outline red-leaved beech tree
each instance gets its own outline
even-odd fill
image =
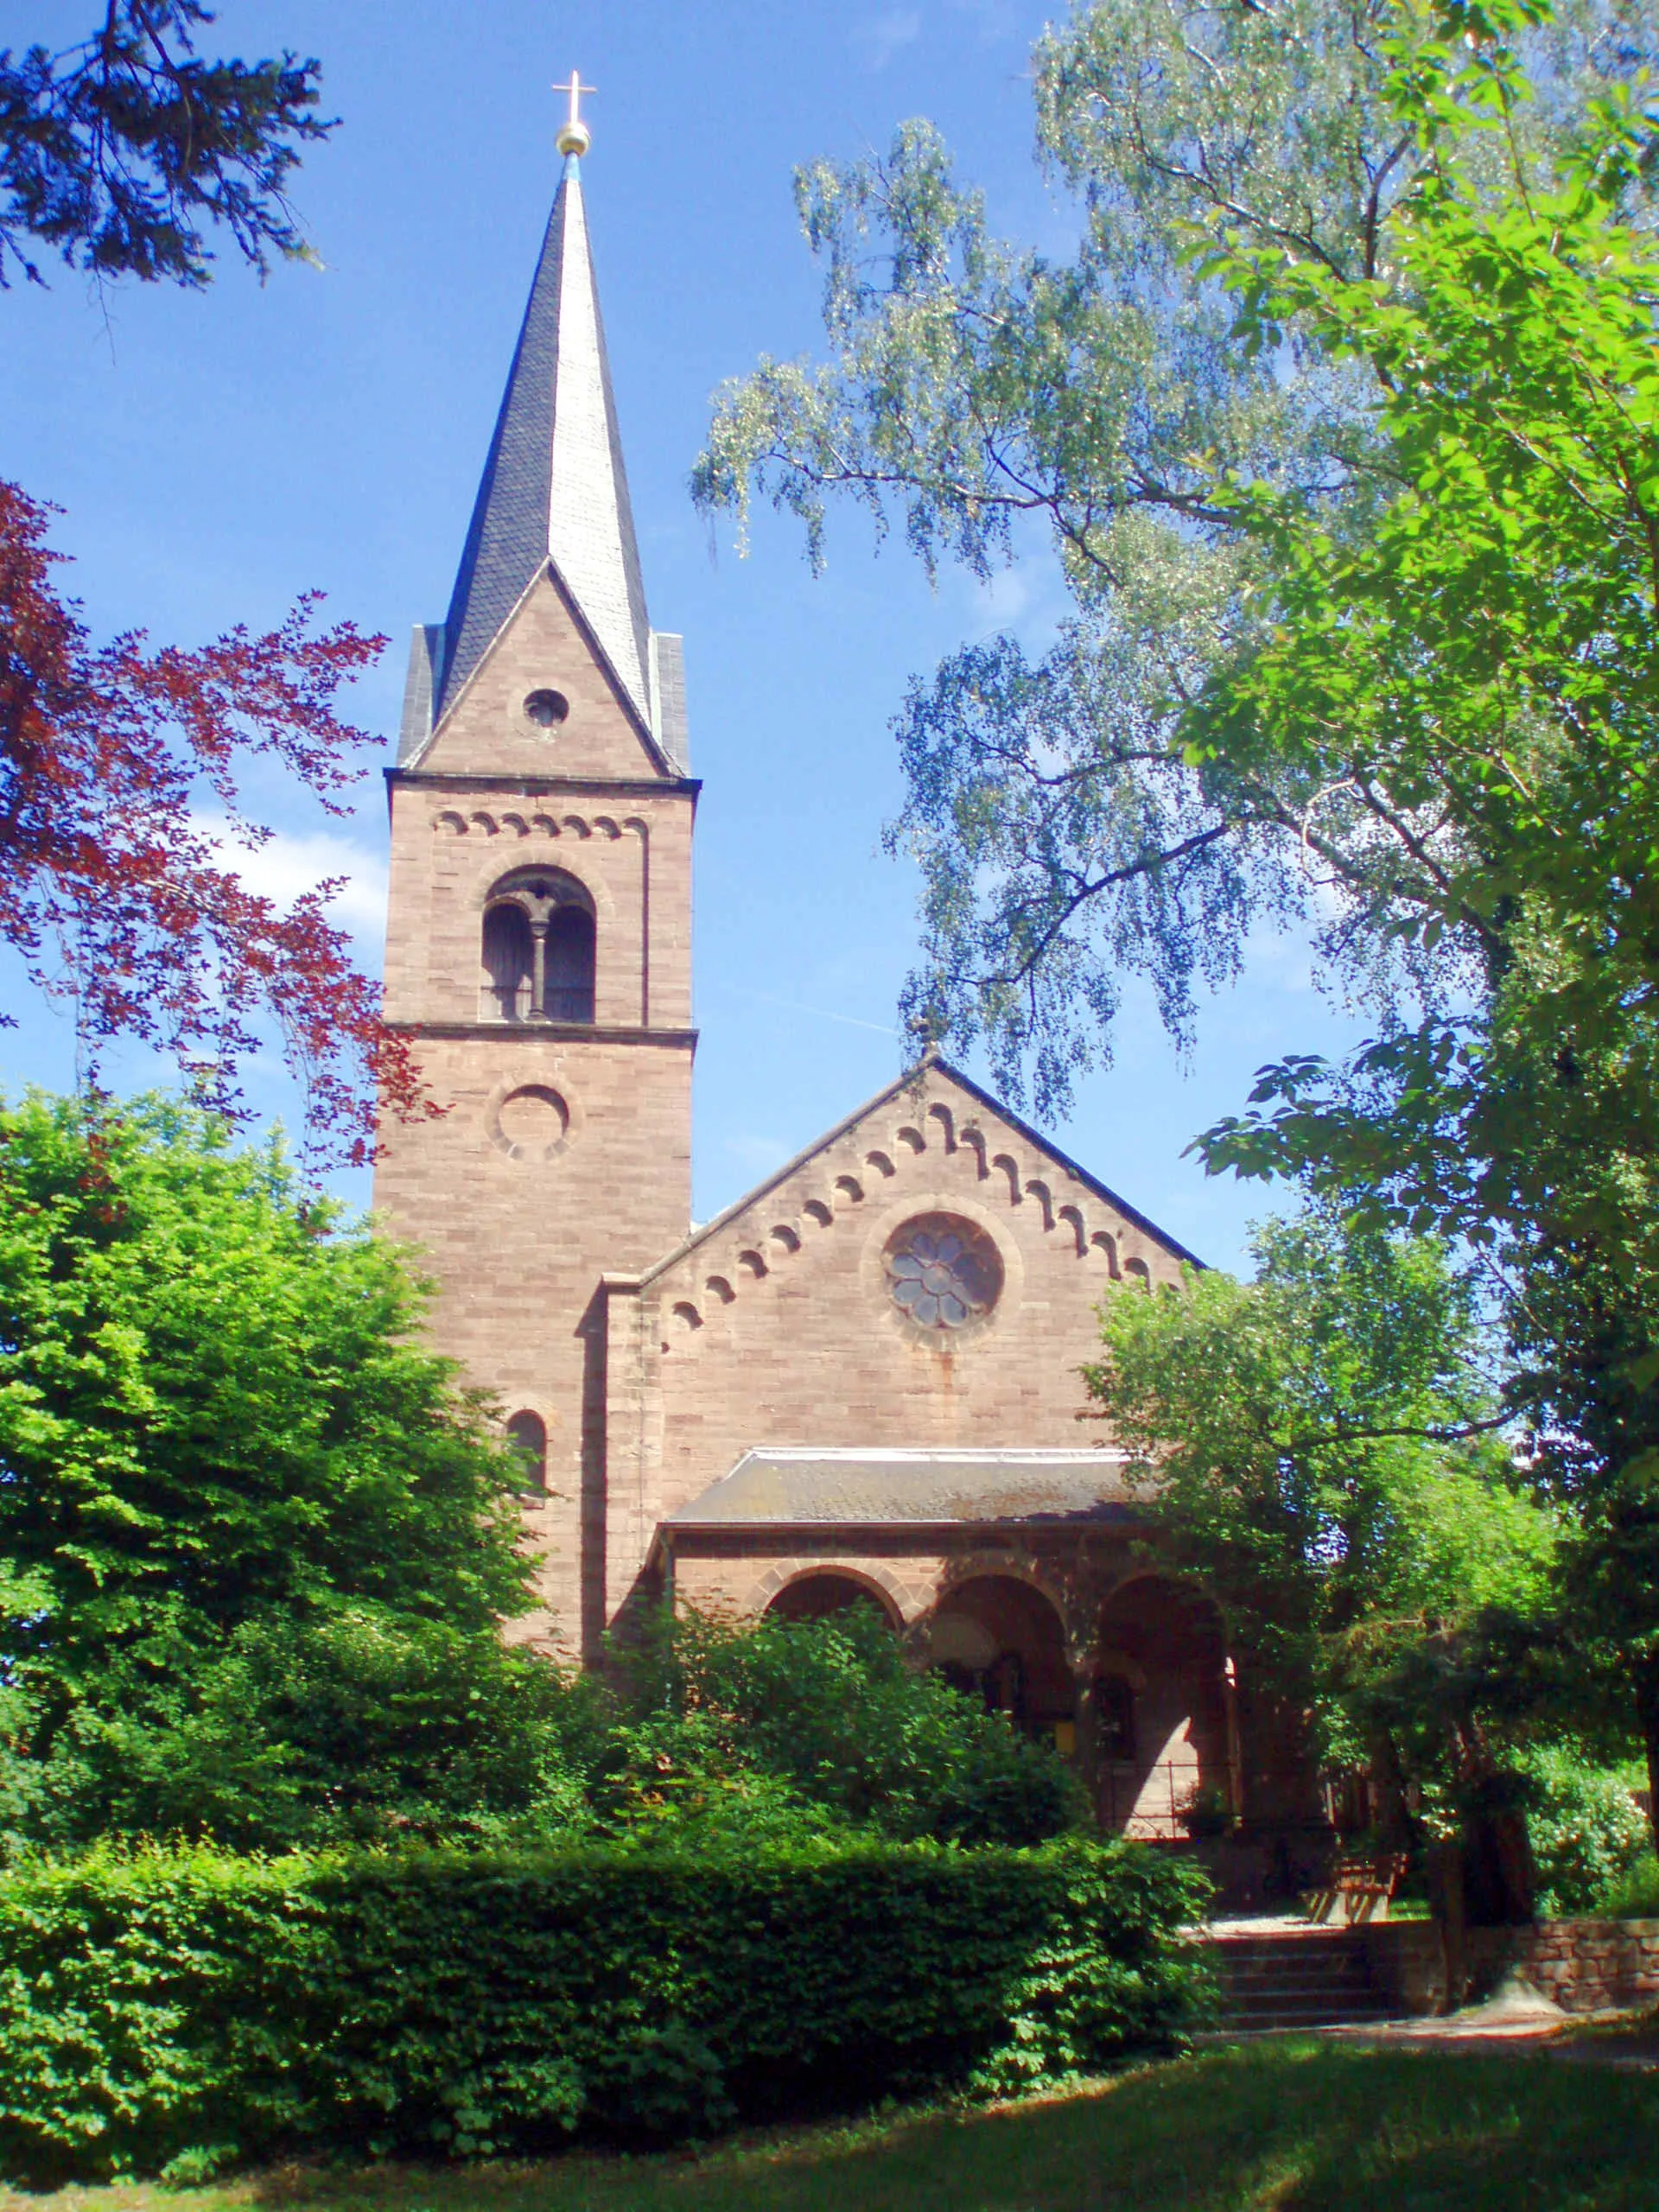
[[[96,1085],[100,1052],[117,1039],[148,1044],[180,1060],[203,1103],[233,1120],[248,1118],[238,1073],[273,1021],[306,1096],[307,1155],[315,1164],[361,1163],[372,1154],[378,1108],[401,1116],[426,1110],[407,1045],[382,1024],[379,988],[354,968],[346,936],[325,913],[342,880],[322,881],[284,911],[238,880],[227,846],[259,847],[274,834],[245,810],[240,789],[250,762],[273,758],[332,814],[346,811],[338,794],[365,772],[359,756],[376,741],[335,715],[335,696],[385,646],[347,622],[319,631],[316,594],[303,597],[279,628],[258,637],[239,626],[202,649],[154,648],[136,631],[97,647],[73,607],[54,589],[53,569],[65,558],[46,544],[49,511],[15,486],[0,481],[0,942],[16,952],[32,984],[73,1005],[86,1082]]]

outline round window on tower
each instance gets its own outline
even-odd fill
[[[532,725],[543,731],[552,731],[565,722],[569,712],[569,700],[560,691],[550,689],[539,689],[528,695],[524,702],[524,715]]]
[[[938,1213],[916,1217],[902,1224],[887,1242],[886,1268],[889,1295],[902,1316],[925,1335],[943,1341],[985,1320],[996,1305],[1003,1287],[1003,1266],[995,1242],[986,1231],[958,1216]]]

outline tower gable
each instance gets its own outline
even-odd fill
[[[631,781],[651,776],[671,779],[676,772],[639,715],[555,567],[547,561],[539,569],[416,758],[422,772],[454,776],[476,774]]]

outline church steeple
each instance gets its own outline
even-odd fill
[[[551,567],[624,699],[666,760],[683,764],[678,639],[652,635],[589,243],[580,162],[589,137],[575,110],[582,86],[572,72],[570,116],[557,137],[565,159],[445,620],[416,632],[401,759],[411,766],[463,691],[529,587]]]
[[[570,1656],[598,1649],[606,1628],[607,1274],[636,1274],[683,1241],[690,1213],[692,849],[698,785],[687,772],[680,639],[649,630],[577,167],[588,143],[572,75],[570,113],[557,132],[565,166],[512,359],[446,622],[416,628],[399,760],[387,774],[391,834],[384,1010],[410,1046],[438,1115],[381,1125],[374,1204],[393,1230],[423,1247],[437,1290],[430,1324],[435,1345],[497,1403],[531,1478],[523,1529],[543,1613],[531,1632]]]

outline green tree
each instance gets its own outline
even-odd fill
[[[985,564],[1022,511],[1051,521],[1078,610],[1059,647],[1035,667],[1006,639],[960,656],[912,696],[899,728],[927,892],[930,966],[912,987],[963,1038],[985,1035],[1006,1081],[1027,1061],[1050,1103],[1096,1049],[1127,969],[1149,974],[1176,1033],[1191,1027],[1197,981],[1235,973],[1258,917],[1306,917],[1330,973],[1381,1015],[1380,1034],[1344,1068],[1294,1056],[1262,1073],[1251,1107],[1203,1141],[1211,1167],[1299,1177],[1386,1222],[1471,1240],[1498,1265],[1542,1477],[1578,1510],[1574,1581],[1635,1697],[1659,1782],[1659,1247],[1656,1243],[1655,619],[1659,602],[1659,391],[1651,334],[1659,278],[1649,195],[1659,137],[1644,108],[1652,27],[1630,16],[1517,0],[1339,10],[1225,5],[1192,18],[1100,0],[1039,50],[1039,99],[1045,149],[1086,202],[1085,245],[1065,270],[996,250],[932,137],[912,130],[886,167],[810,173],[802,188],[810,236],[829,258],[833,363],[819,372],[769,366],[728,398],[698,480],[705,499],[738,504],[757,480],[818,527],[827,490],[845,486],[884,514],[896,503],[922,552]],[[891,251],[883,282],[863,259],[873,238]]]
[[[1288,1750],[1369,1766],[1398,1789],[1411,1783],[1444,1799],[1454,1823],[1511,1860],[1505,1884],[1510,1910],[1526,1908],[1523,1831],[1490,1818],[1510,1773],[1503,1739],[1538,1693],[1522,1680],[1525,1645],[1547,1608],[1557,1534],[1554,1516],[1520,1486],[1483,1365],[1483,1342],[1471,1287],[1433,1241],[1405,1239],[1324,1208],[1255,1232],[1256,1280],[1195,1272],[1153,1297],[1128,1289],[1109,1294],[1103,1311],[1104,1357],[1087,1380],[1111,1432],[1136,1457],[1160,1553],[1193,1573],[1223,1607],[1245,1696]]]
[[[57,51],[43,43],[0,50],[0,287],[13,264],[31,281],[42,281],[29,246],[36,241],[98,278],[129,276],[203,286],[211,276],[204,226],[227,228],[242,256],[264,273],[270,251],[291,257],[307,251],[283,190],[303,143],[322,138],[334,126],[316,115],[320,64],[284,51],[278,60],[203,59],[195,50],[195,36],[215,16],[200,0],[113,0],[86,39]]]
[[[1053,179],[1081,200],[1083,241],[1063,264],[998,245],[930,125],[906,124],[887,161],[802,170],[797,190],[807,238],[825,265],[826,363],[768,362],[723,396],[694,484],[706,506],[741,512],[756,491],[803,517],[816,560],[832,494],[860,503],[933,565],[949,557],[980,574],[1048,535],[1076,610],[1056,649],[1034,664],[1008,637],[964,650],[913,691],[897,724],[909,799],[893,836],[922,862],[926,957],[908,993],[966,1045],[979,1037],[1014,1096],[1029,1074],[1044,1107],[1063,1104],[1072,1072],[1104,1052],[1125,973],[1147,976],[1176,1035],[1190,1032],[1198,985],[1235,975],[1257,918],[1306,921],[1334,979],[1382,1007],[1465,987],[1484,940],[1473,913],[1450,923],[1408,798],[1359,772],[1369,757],[1336,729],[1287,753],[1195,746],[1183,717],[1216,672],[1272,631],[1268,592],[1284,557],[1264,518],[1303,509],[1357,533],[1398,487],[1385,362],[1287,312],[1276,345],[1245,343],[1224,268],[1193,256],[1194,239],[1220,232],[1236,249],[1385,305],[1402,299],[1397,224],[1451,144],[1479,207],[1554,185],[1579,142],[1592,100],[1635,79],[1654,43],[1643,11],[1569,0],[1555,18],[1519,27],[1539,96],[1519,99],[1490,11],[1298,0],[1268,10],[1244,0],[1179,13],[1154,0],[1091,0],[1035,52],[1039,149]],[[1646,207],[1639,168],[1618,171],[1619,205]],[[1469,116],[1498,118],[1501,130],[1459,130]]]
[[[240,1841],[407,1821],[426,1810],[520,1809],[555,1782],[544,1746],[556,1678],[543,1661],[502,1647],[499,1624],[529,1604],[513,1494],[517,1470],[446,1364],[418,1347],[424,1292],[394,1249],[341,1224],[286,1166],[278,1143],[233,1152],[219,1123],[162,1102],[91,1107],[35,1096],[0,1113],[0,1691],[8,1700],[15,1823],[66,1837],[108,1828],[204,1829]]]
[[[1592,1226],[1552,1243],[1535,1237],[1508,1305],[1519,1371],[1514,1389],[1536,1422],[1536,1471],[1570,1509],[1573,1530],[1561,1562],[1577,1667],[1586,1686],[1601,1688],[1614,1736],[1623,1733],[1632,1705],[1646,1755],[1653,1833],[1659,1840],[1659,1287],[1648,1266],[1631,1267],[1627,1236],[1605,1236]],[[1634,1187],[1639,1179],[1624,1161],[1584,1156],[1576,1179],[1601,1199],[1621,1176]]]
[[[1558,189],[1533,189],[1517,164],[1507,198],[1484,200],[1462,156],[1465,119],[1408,83],[1399,94],[1437,158],[1390,222],[1395,274],[1389,291],[1230,241],[1211,263],[1238,291],[1246,336],[1270,346],[1293,322],[1332,360],[1363,359],[1387,391],[1379,416],[1395,482],[1363,524],[1252,487],[1257,531],[1272,556],[1271,632],[1217,668],[1182,724],[1195,756],[1245,766],[1268,758],[1361,793],[1399,825],[1415,912],[1375,912],[1367,925],[1451,965],[1465,993],[1395,1027],[1344,1069],[1296,1058],[1260,1073],[1252,1107],[1204,1140],[1211,1166],[1302,1177],[1317,1190],[1363,1191],[1376,1212],[1489,1247],[1503,1268],[1517,1372],[1510,1395],[1538,1427],[1538,1472],[1575,1507],[1579,1530],[1567,1560],[1587,1662],[1612,1669],[1634,1705],[1659,1782],[1659,1065],[1656,764],[1659,762],[1659,378],[1653,340],[1659,249],[1620,212],[1659,135],[1629,102],[1604,102]],[[1497,49],[1485,80],[1496,136],[1521,105],[1526,87]]]

